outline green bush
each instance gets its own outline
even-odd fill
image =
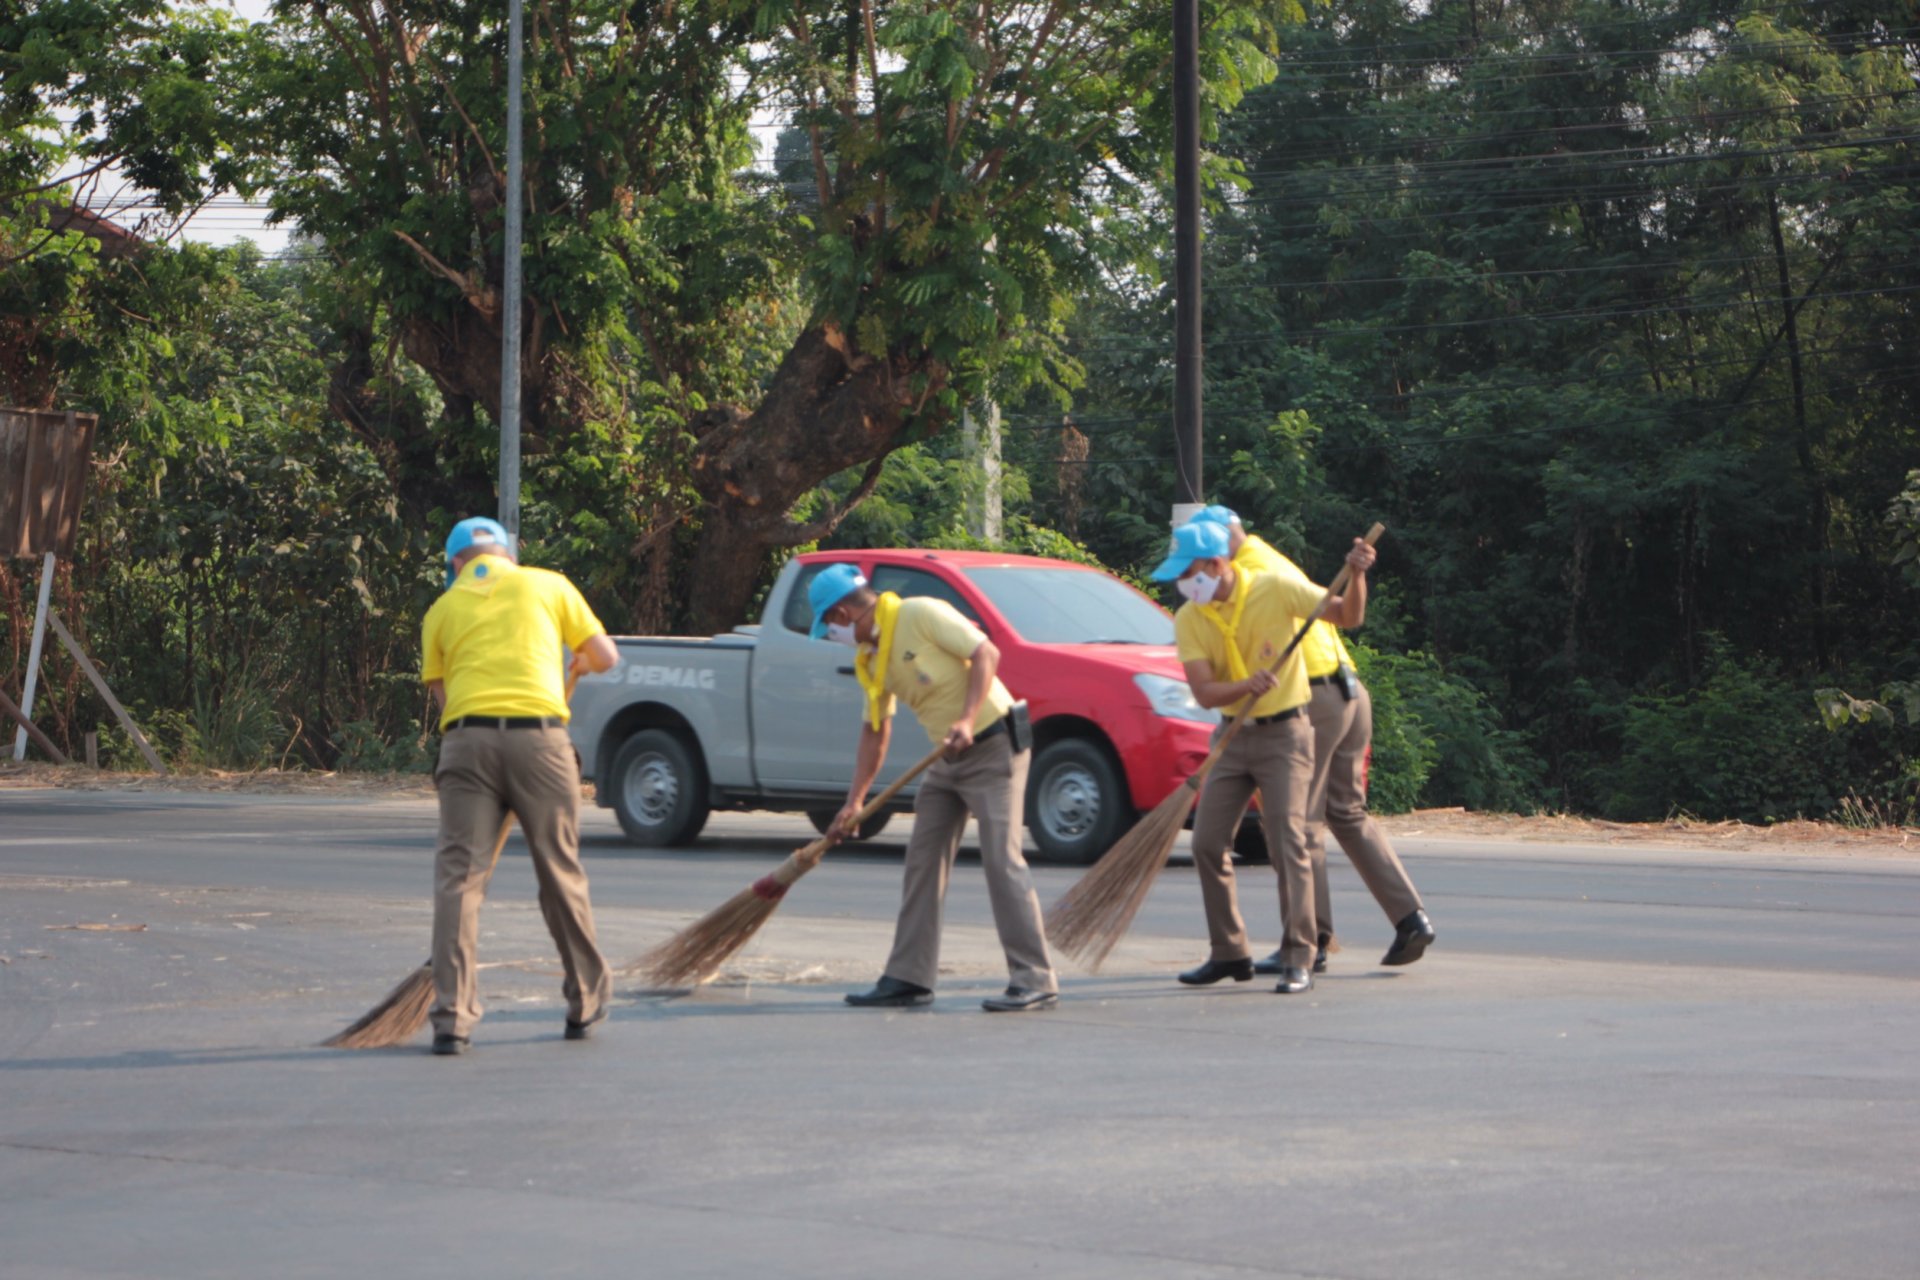
[[[1381,812],[1403,812],[1415,807],[1459,806],[1477,810],[1530,813],[1538,808],[1542,768],[1521,734],[1502,728],[1490,702],[1473,684],[1444,670],[1436,658],[1427,653],[1390,654],[1369,648],[1348,637],[1346,642],[1374,704],[1374,761],[1370,806]]]
[[[1371,696],[1373,711],[1373,750],[1368,789],[1369,808],[1378,813],[1403,813],[1417,807],[1437,756],[1437,746],[1426,724],[1410,706],[1400,680],[1413,664],[1401,655],[1382,654],[1348,641],[1356,667]]]
[[[1621,720],[1622,751],[1615,765],[1605,771],[1605,815],[1622,820],[1656,820],[1681,812],[1707,820],[1735,819],[1759,823],[1826,814],[1836,806],[1844,789],[1833,781],[1844,774],[1841,747],[1822,731],[1816,711],[1801,685],[1782,678],[1771,662],[1742,660],[1717,638],[1709,647],[1705,680],[1696,688],[1678,693],[1647,692],[1628,698]]]
[[[391,740],[374,721],[356,720],[341,725],[332,738],[337,752],[335,766],[338,770],[386,773],[427,773],[433,769],[436,757],[427,737],[423,735],[417,722]]]

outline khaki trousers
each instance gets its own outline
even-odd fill
[[[1333,835],[1390,921],[1396,924],[1423,904],[1387,837],[1367,812],[1366,775],[1372,732],[1371,698],[1364,685],[1358,685],[1357,696],[1349,702],[1336,685],[1315,685],[1307,711],[1314,735],[1315,768],[1308,803],[1308,820],[1314,829],[1309,852],[1314,862],[1319,934],[1332,934],[1331,910],[1325,903],[1325,850],[1318,833],[1322,825]]]
[[[493,849],[506,814],[512,811],[527,841],[539,887],[539,905],[566,972],[563,987],[570,1020],[586,1023],[599,1015],[610,995],[610,975],[596,940],[586,878],[578,855],[579,768],[565,728],[511,729],[463,727],[445,735],[435,776],[439,799],[440,831],[436,860],[432,967],[436,1000],[430,1017],[436,1033],[468,1037],[484,1013],[477,993],[476,958],[479,913],[491,873]]]
[[[1192,838],[1193,857],[1200,880],[1213,960],[1232,961],[1251,957],[1247,934],[1238,906],[1230,853],[1233,835],[1255,790],[1262,796],[1262,823],[1270,857],[1278,876],[1283,933],[1283,964],[1310,967],[1316,947],[1316,895],[1312,861],[1307,850],[1306,816],[1314,771],[1313,730],[1304,714],[1268,724],[1249,724],[1238,732],[1208,776],[1197,805]]]
[[[1011,985],[1038,991],[1057,992],[1058,982],[1048,954],[1041,908],[1023,852],[1024,794],[1031,753],[1013,753],[1007,733],[977,742],[957,760],[942,759],[929,769],[916,795],[914,827],[906,853],[902,902],[885,976],[931,990],[936,986],[944,901],[952,868],[969,814],[978,821],[981,857],[995,923],[1007,961]]]

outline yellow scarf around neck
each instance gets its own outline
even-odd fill
[[[1246,679],[1250,674],[1237,641],[1237,629],[1248,598],[1252,575],[1243,567],[1235,566],[1235,585],[1227,607],[1229,613],[1216,603],[1210,602],[1197,606],[1202,616],[1214,624],[1225,637],[1228,669],[1227,678],[1236,681]]]
[[[886,674],[890,661],[898,614],[902,601],[897,593],[887,592],[879,595],[875,611],[876,642],[873,647],[861,646],[855,661],[856,675],[867,697],[869,723],[875,732],[882,727]]]

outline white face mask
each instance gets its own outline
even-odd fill
[[[1180,578],[1176,583],[1177,588],[1183,597],[1189,601],[1198,604],[1208,603],[1212,600],[1219,587],[1220,579],[1204,573],[1197,573],[1189,577]]]
[[[830,642],[856,648],[858,644],[854,626],[849,623],[841,623],[829,622],[826,626],[826,637]]]

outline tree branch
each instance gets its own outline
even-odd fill
[[[816,521],[803,525],[790,521],[785,524],[784,535],[792,539],[785,544],[791,545],[818,540],[830,536],[853,510],[872,494],[882,473],[887,452],[870,461],[860,483],[844,502],[840,503],[827,515]]]

